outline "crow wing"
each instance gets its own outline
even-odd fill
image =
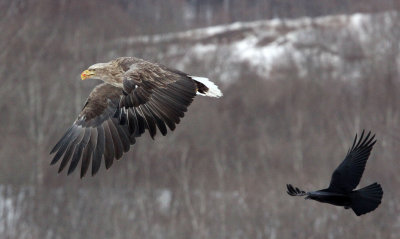
[[[307,192],[304,191],[299,189],[300,188],[294,187],[290,184],[287,184],[287,193],[291,196],[303,196],[307,195]]]
[[[371,131],[364,137],[364,130],[357,142],[357,135],[356,135],[352,146],[349,150],[345,158],[342,163],[338,166],[332,175],[330,184],[328,190],[341,193],[346,193],[350,192],[357,187],[359,183],[365,168],[365,166],[373,146],[376,142],[375,135],[371,137]]]

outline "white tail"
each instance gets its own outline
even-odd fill
[[[204,93],[197,92],[198,95],[200,95],[218,98],[224,95],[222,93],[216,84],[211,81],[207,78],[194,76],[190,76],[192,79],[196,81],[205,85],[208,89],[208,91]]]

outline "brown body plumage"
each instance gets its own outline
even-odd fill
[[[164,136],[167,132],[167,127],[172,131],[180,121],[196,94],[214,97],[219,97],[223,95],[216,86],[206,78],[194,77],[182,72],[136,58],[130,57],[122,57],[107,63],[98,63],[91,66],[81,74],[82,80],[90,78],[104,81],[104,83],[96,86],[90,94],[81,112],[75,122],[54,147],[50,153],[55,153],[52,164],[57,162],[62,158],[59,170],[60,173],[70,161],[68,174],[72,172],[81,160],[81,178],[85,175],[92,161],[92,176],[98,171],[103,157],[107,170],[112,164],[114,159],[120,159],[124,152],[128,151],[131,145],[135,143],[137,137],[143,134],[147,128],[152,138],[156,135],[157,128]]]

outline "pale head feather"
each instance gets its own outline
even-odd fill
[[[105,68],[110,65],[108,64],[110,63],[97,63],[93,65],[88,68],[89,70],[100,69]]]

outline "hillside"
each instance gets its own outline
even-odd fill
[[[269,20],[253,22],[241,22],[175,33],[146,36],[139,36],[114,40],[108,45],[109,49],[123,48],[124,55],[132,56],[139,55],[149,59],[156,59],[165,64],[181,69],[193,68],[196,63],[211,66],[205,71],[210,75],[224,81],[237,78],[242,65],[247,65],[264,79],[272,79],[286,77],[295,72],[297,76],[306,78],[318,71],[323,79],[330,78],[344,80],[356,80],[364,78],[367,73],[365,69],[375,57],[385,58],[390,62],[396,62],[399,58],[399,45],[394,41],[399,35],[399,15],[396,11],[376,14],[364,14],[342,15],[314,18],[302,18],[294,20]],[[121,51],[116,52],[111,51],[110,58],[120,55]]]

